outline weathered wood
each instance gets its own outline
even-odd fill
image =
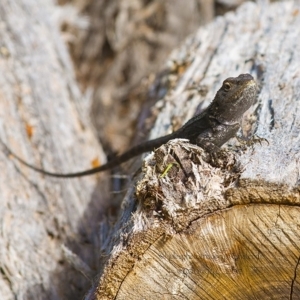
[[[51,1],[24,0],[1,0],[0,5],[0,131],[1,139],[20,156],[33,164],[57,171],[73,171],[92,167],[91,162],[97,158],[101,164],[105,159],[86,116],[86,103],[78,89],[69,56],[56,24],[54,13],[57,8]],[[93,249],[98,243],[96,227],[106,203],[105,194],[109,185],[105,176],[71,180],[59,180],[42,176],[10,159],[5,153],[0,145],[0,163],[1,167],[0,184],[1,195],[0,208],[0,299],[81,299],[90,285],[91,278],[85,278],[66,261],[67,251],[73,251],[90,266],[96,264],[97,256]],[[102,194],[97,191],[102,188]]]
[[[235,156],[230,155],[227,162],[222,169],[212,167],[203,159],[204,155],[201,149],[176,140],[164,146],[145,159],[143,171],[136,179],[137,183],[131,187],[124,202],[122,214],[106,244],[107,262],[100,274],[98,284],[90,292],[87,299],[235,299],[300,299],[300,291],[298,271],[300,253],[299,216],[300,196],[299,191],[300,173],[299,169],[300,121],[299,107],[300,69],[300,24],[299,5],[293,2],[283,2],[270,5],[245,4],[235,13],[230,13],[201,29],[170,57],[164,79],[159,83],[157,95],[166,94],[155,106],[159,114],[151,137],[163,135],[180,125],[192,116],[197,108],[201,109],[210,102],[223,79],[250,71],[256,77],[261,87],[257,103],[246,115],[243,124],[244,135],[255,132],[260,136],[267,139],[269,143],[256,144],[244,150],[234,147],[234,141],[229,142],[228,147]],[[161,175],[179,155],[186,172],[182,172],[182,168],[174,164],[166,174]],[[195,86],[201,87],[201,94],[196,91]]]
[[[299,262],[299,244],[300,208],[283,205],[252,205],[236,206],[216,214],[208,215],[195,221],[183,232],[168,237],[163,235],[151,243],[151,245],[135,263],[134,267],[125,277],[116,299],[154,299],[153,294],[158,299],[289,299],[289,294],[293,295],[292,299],[300,299],[300,284],[297,274]]]

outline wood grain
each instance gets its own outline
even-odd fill
[[[134,268],[127,274],[115,299],[153,299],[154,295],[159,299],[280,299],[289,299],[289,295],[293,295],[292,299],[299,299],[300,291],[300,281],[296,275],[299,270],[300,244],[299,226],[300,226],[299,207],[271,205],[252,205],[236,206],[217,214],[209,215],[193,222],[186,231],[177,234],[168,239],[163,235],[152,244],[135,264]]]

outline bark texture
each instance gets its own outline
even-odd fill
[[[260,87],[257,102],[244,116],[241,132],[247,136],[255,133],[269,142],[246,147],[230,140],[227,146],[229,153],[222,168],[212,167],[206,160],[202,150],[183,141],[173,141],[163,146],[146,158],[141,174],[136,175],[135,182],[129,190],[123,204],[123,210],[118,223],[106,242],[106,263],[100,273],[99,280],[86,299],[272,299],[300,299],[299,264],[300,253],[299,216],[300,196],[299,192],[300,172],[300,137],[299,133],[300,123],[299,105],[300,101],[300,45],[297,38],[300,34],[299,3],[291,1],[259,5],[252,3],[243,4],[235,13],[229,13],[203,28],[189,38],[181,48],[173,52],[166,65],[166,71],[162,74],[153,90],[156,96],[161,98],[152,112],[158,115],[151,137],[163,135],[175,130],[187,120],[207,106],[225,78],[249,72],[256,77]]]
[[[0,127],[1,140],[7,144],[14,152],[30,163],[59,172],[83,169],[92,167],[92,163],[104,163],[105,157],[94,136],[87,114],[87,103],[78,89],[70,59],[64,43],[61,38],[55,16],[56,8],[51,1],[21,0],[2,0],[0,4]],[[59,180],[43,176],[11,160],[0,145],[0,165],[1,169],[0,182],[1,197],[0,206],[0,299],[81,299],[90,285],[94,272],[90,267],[97,263],[97,256],[93,249],[99,246],[99,239],[96,233],[96,226],[101,219],[108,183],[104,176],[70,180]],[[85,275],[74,269],[73,265],[81,266],[80,271],[85,270]]]

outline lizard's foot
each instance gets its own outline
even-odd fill
[[[269,147],[270,142],[269,144],[269,141],[265,138],[263,138],[256,135],[255,134],[251,140],[251,145],[254,145],[255,143],[259,143],[261,146],[263,142],[266,142]]]
[[[249,147],[249,146],[253,148],[255,144],[259,143],[261,146],[263,142],[266,142],[269,146],[269,142],[266,138],[262,138],[256,135],[255,135],[248,139],[241,137],[236,137],[238,141],[241,145],[241,146],[245,148]]]

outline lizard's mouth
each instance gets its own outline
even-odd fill
[[[256,86],[256,82],[254,80],[250,80],[247,84],[247,86]]]

